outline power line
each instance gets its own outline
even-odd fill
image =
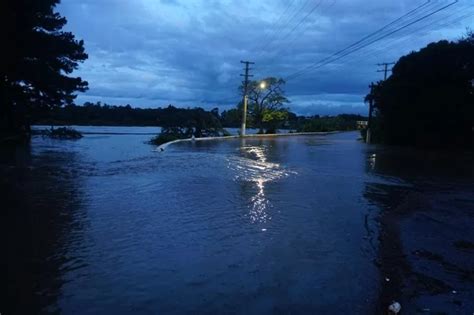
[[[358,44],[371,37],[372,37],[378,33],[382,32],[382,31],[390,26],[394,25],[401,20],[411,15],[425,6],[429,4],[431,0],[428,0],[421,5],[400,17],[388,24],[374,32],[366,36],[358,41],[338,52],[336,53],[341,53],[350,48],[357,45]],[[330,5],[333,6],[336,1],[332,1],[334,2]],[[290,46],[287,43],[286,47]],[[271,60],[273,60],[277,57],[275,57]]]
[[[299,76],[312,69],[316,69],[338,60],[348,55],[360,50],[393,34],[429,17],[441,11],[442,11],[455,4],[460,0],[456,0],[446,5],[441,8],[431,12],[417,19],[394,30],[389,32],[389,33],[368,42],[345,53],[341,55],[340,54],[345,51],[350,47],[354,47],[356,44],[352,44],[348,47],[335,53],[328,57],[320,61],[306,67],[294,73],[289,75],[286,79],[286,81],[291,80]],[[334,57],[337,58],[330,59]]]
[[[397,23],[410,16],[414,14],[418,14],[421,13],[417,11],[419,11],[423,12],[432,5],[433,2],[429,2],[432,0],[429,0],[407,13],[388,24],[374,32],[368,35],[356,42],[350,45],[352,46],[356,46],[365,40],[384,31],[386,29],[397,24]],[[336,54],[344,52],[344,51],[349,49],[352,47],[347,47],[336,53]],[[320,61],[321,62],[327,59],[331,58],[331,56],[328,57]],[[272,58],[272,61],[276,59],[276,56]],[[291,47],[291,45],[287,45],[287,47]]]
[[[323,1],[324,0],[320,0],[297,24],[293,27],[291,31],[284,36],[281,40],[281,41],[287,39],[289,35],[291,35],[304,21],[320,7]],[[283,51],[291,45],[298,37],[293,37],[293,38],[290,42],[286,42],[284,47],[277,49],[275,53],[274,51],[274,56],[272,57],[268,63],[264,68],[268,68],[271,63],[276,59],[279,52]],[[304,29],[307,30],[309,26],[308,26]],[[334,4],[336,0],[334,0],[332,4]]]
[[[419,17],[400,27],[374,39],[372,41],[363,43],[365,39],[374,37],[374,34],[378,34],[401,21],[405,18],[421,13],[418,11],[427,11],[425,10],[434,3],[430,1],[424,3],[388,24],[377,31],[364,37],[364,38],[340,51],[330,56],[299,71],[294,73],[287,78],[291,80],[296,77],[313,68],[319,68],[325,65],[338,60],[350,54],[352,54],[374,43],[382,40],[395,33],[407,28],[412,25],[433,15],[449,7],[458,2],[457,0],[439,9]],[[291,31],[286,34],[286,38],[290,35]],[[288,20],[290,21],[294,18],[295,14]],[[422,29],[430,25],[426,25],[419,29]],[[287,11],[291,4],[284,10]],[[350,51],[347,51],[351,48],[355,48]],[[279,20],[282,20],[281,15]]]
[[[290,35],[309,17],[317,8],[319,8],[322,3],[322,0],[320,0],[299,22],[290,30],[290,32],[285,35],[281,40],[285,40]]]
[[[391,22],[374,32],[367,35],[361,39],[352,44],[340,51],[335,54],[338,54],[353,47],[370,38],[391,26],[395,25],[397,23],[403,19],[411,15],[425,6],[430,3],[430,0],[428,0],[428,1],[419,6],[405,14]]]
[[[361,44],[364,45],[363,42],[381,33],[390,27],[395,25],[399,22],[408,17],[409,17],[426,6],[430,4],[431,0],[428,0],[422,4],[389,23],[375,31],[365,36],[359,40],[325,58],[314,64],[307,67],[310,68],[319,63],[323,63],[338,55],[339,55]]]
[[[470,16],[474,15],[474,12],[470,12],[457,16],[458,13],[462,12],[464,13],[468,7],[461,7],[453,13],[443,17],[443,23],[439,23],[440,20],[433,21],[422,26],[416,29],[405,35],[401,37],[394,38],[390,40],[384,42],[385,45],[379,47],[368,55],[366,54],[363,55],[364,60],[371,59],[381,52],[385,52],[396,45],[406,41],[412,39],[411,37],[407,37],[407,35],[412,35],[421,31],[427,28],[436,24],[437,28],[442,27],[448,26],[462,21]],[[416,41],[419,42],[419,36]],[[427,36],[425,34],[421,36]]]
[[[285,47],[284,45],[283,49],[277,50],[277,53],[281,51],[285,51],[288,47],[291,47],[292,43],[294,43],[296,39],[301,38],[299,37],[294,36],[292,40],[292,41],[285,43]],[[300,34],[304,34],[309,28],[310,25],[308,24],[306,27]],[[333,0],[331,4],[327,7],[327,9],[331,8],[336,2],[336,0]],[[270,61],[270,62],[274,60],[276,57],[275,55]],[[321,12],[322,14],[322,11]]]
[[[278,18],[272,25],[270,31],[266,32],[259,45],[258,43],[254,50],[257,50],[259,46],[260,47],[265,47],[261,45],[263,44],[262,43],[268,40],[269,36],[272,32],[273,28],[277,26],[278,24],[282,19],[288,11],[295,1],[296,0],[293,0],[289,2],[288,6],[284,9],[282,13]]]
[[[456,15],[460,12],[465,12],[465,10],[471,7],[462,7],[458,10],[456,10],[454,14],[450,14],[447,16],[449,19],[447,22],[444,18],[442,21],[446,23],[439,23],[439,20],[436,21],[425,25],[422,27],[417,29],[416,31],[429,27],[434,24],[438,22],[438,27],[445,27],[453,24],[458,23],[472,16],[474,16],[474,12],[468,12],[464,14],[459,15]],[[394,44],[392,45],[386,45],[383,47],[378,50],[383,50],[385,51],[393,46],[398,45],[399,45],[400,41],[400,38],[396,38],[395,41],[389,41]],[[367,59],[367,55],[363,55],[365,61],[371,60],[375,58],[375,54],[371,54],[370,56],[369,54],[369,59]],[[402,39],[402,41],[406,41],[408,39]],[[354,60],[355,63],[358,60]]]
[[[280,32],[277,32],[277,30],[274,31],[273,36],[269,38],[269,40],[264,43],[259,50],[259,51],[256,57],[257,58],[261,57],[268,47],[270,47],[273,42],[277,39],[278,39],[278,35],[284,33],[285,25],[289,25],[303,10],[311,1],[312,0],[308,0],[300,7],[299,11],[298,9],[291,15],[289,19],[288,18],[280,28]]]
[[[413,21],[390,33],[376,39],[375,41],[367,43],[363,43],[364,39],[372,38],[374,34],[379,34],[385,30],[387,31],[389,27],[397,24],[405,18],[421,14],[419,12],[426,12],[428,8],[434,4],[435,2],[427,1],[400,17],[376,31],[366,36],[357,42],[346,48],[333,55],[323,59],[319,62],[309,66],[311,68],[319,68],[325,65],[338,60],[350,54],[352,54],[370,45],[374,42],[378,42],[394,33],[407,28],[416,23],[427,18],[427,15],[430,16],[458,2],[457,0],[440,9],[423,16]],[[284,17],[296,0],[293,0],[285,9],[273,25],[277,25],[280,21],[284,21]],[[449,24],[453,24],[473,15],[471,12],[458,17],[454,17],[455,20]],[[297,72],[293,73],[294,77],[289,76],[289,81],[303,74],[310,69],[305,68]],[[351,48],[355,48],[353,50],[332,60],[329,58],[336,57],[336,54],[346,51]],[[404,41],[408,40],[409,38],[405,39],[395,38],[384,43],[389,43]],[[440,21],[438,20],[431,23],[423,25],[423,26],[417,29],[417,31],[421,30]],[[239,97],[236,97],[218,101],[221,102],[234,101]],[[292,14],[294,15],[285,21],[292,21],[297,14]],[[384,48],[377,47],[378,50],[385,49],[390,46],[385,44]],[[285,38],[291,34],[291,31],[286,34]],[[449,18],[455,14],[452,14],[448,16]],[[303,8],[306,6],[308,2],[306,2]],[[329,62],[321,63],[324,61],[328,61]],[[355,49],[357,45],[361,45]],[[365,59],[368,55],[364,55]],[[303,19],[309,15],[307,14]],[[464,8],[460,8],[460,11]],[[336,0],[332,3],[334,4]],[[448,24],[446,23],[442,25]]]

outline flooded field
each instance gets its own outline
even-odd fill
[[[474,206],[472,155],[442,156],[410,150],[404,151],[366,145],[357,140],[358,132],[328,135],[178,143],[161,152],[145,143],[150,137],[147,129],[121,127],[121,134],[89,134],[77,141],[61,141],[35,136],[30,146],[4,149],[0,160],[2,197],[7,203],[8,241],[8,296],[12,309],[25,312],[55,312],[84,314],[167,313],[259,313],[371,314],[395,295],[403,295],[402,304],[413,310],[436,307],[445,312],[467,311],[473,306],[473,240]],[[437,284],[434,292],[428,284],[425,292],[420,282]],[[413,290],[409,299],[405,294],[406,290]],[[399,262],[391,267],[390,259]]]

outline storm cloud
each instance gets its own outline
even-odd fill
[[[223,110],[235,106],[239,98],[237,88],[241,80],[242,66],[239,60],[250,60],[255,62],[252,73],[256,79],[272,76],[287,78],[296,72],[337,52],[421,5],[420,9],[379,33],[383,35],[447,5],[454,1],[372,0],[290,0],[284,1],[188,0],[63,0],[57,10],[69,20],[66,29],[84,41],[89,58],[75,73],[89,82],[90,90],[78,96],[76,103],[87,101],[147,107],[165,106],[169,104],[188,107],[200,106],[206,108],[218,107]],[[287,82],[285,89],[291,102],[288,107],[300,114],[333,114],[341,112],[366,113],[363,99],[371,82],[383,79],[383,73],[377,72],[377,63],[396,60],[402,55],[418,49],[433,41],[460,38],[466,31],[466,26],[473,25],[474,0],[461,0],[451,6],[345,57],[297,76]]]

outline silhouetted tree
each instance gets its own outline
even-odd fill
[[[287,119],[287,109],[284,108],[284,104],[289,102],[289,101],[284,94],[282,87],[285,83],[285,80],[272,77],[268,77],[260,81],[250,81],[248,87],[248,107],[249,115],[255,127],[259,128],[260,132],[263,133],[263,129],[267,129],[267,132],[273,133],[277,127],[279,125]],[[243,85],[239,88],[243,93]],[[264,87],[261,86],[261,82],[264,82]]]
[[[318,114],[310,118],[307,118],[298,126],[297,131],[308,132],[319,132],[336,131],[340,131],[357,130],[357,121],[364,120],[367,118],[360,115],[350,114],[342,114],[335,116],[326,116],[320,117]]]
[[[162,134],[174,134],[178,136],[189,137],[193,136],[197,137],[210,136],[218,136],[222,130],[221,124],[215,112],[210,112],[200,108],[187,109],[181,108],[177,108],[171,105],[163,109],[159,109],[158,125],[162,127]]]
[[[81,106],[72,104],[57,108],[52,111],[43,113],[34,117],[33,123],[49,125],[103,125],[142,126],[157,126],[157,119],[159,120],[158,124],[167,123],[166,119],[174,120],[174,115],[180,115],[181,111],[176,108],[172,111],[166,111],[166,108],[143,108],[111,105],[99,102],[96,103],[86,102]],[[218,109],[214,108],[210,112],[220,123],[223,127],[240,127],[242,116],[242,109],[237,108],[224,111],[219,115]]]
[[[393,74],[384,82],[380,82],[376,85],[373,95],[367,95],[366,100],[373,97],[375,104],[375,116],[374,135],[382,141],[389,144],[431,146],[472,146],[472,140],[474,112],[474,90],[473,86],[474,70],[474,34],[470,33],[464,38],[453,43],[445,40],[430,44],[417,52],[413,52],[399,59],[393,70]]]
[[[0,127],[5,131],[16,131],[29,129],[29,117],[33,111],[41,111],[72,103],[75,91],[86,91],[87,83],[80,78],[69,77],[73,70],[77,68],[78,64],[86,59],[88,55],[84,52],[83,41],[77,41],[72,33],[61,30],[66,23],[66,19],[53,10],[60,0],[4,0],[0,12],[0,19],[2,23],[2,53],[0,73],[1,116]]]
[[[157,145],[178,139],[189,138],[193,136],[198,137],[204,137],[226,135],[228,134],[222,127],[216,110],[206,111],[201,108],[177,108],[171,105],[163,109],[158,109],[158,125],[162,127],[161,133],[150,140],[150,143]]]
[[[242,109],[240,108],[236,108],[232,109],[226,110],[221,113],[221,122],[224,127],[236,127],[234,128],[240,127],[242,119]]]

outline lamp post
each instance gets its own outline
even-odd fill
[[[248,99],[247,94],[244,95],[243,106],[243,114],[242,118],[241,135],[242,137],[246,135],[246,129],[247,111],[247,107]]]

